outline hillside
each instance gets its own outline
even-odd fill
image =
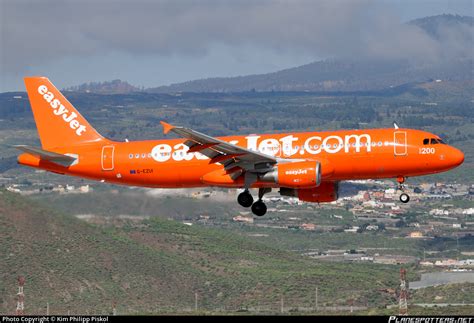
[[[320,263],[261,244],[256,239],[240,235],[224,229],[211,229],[155,218],[148,220],[131,220],[115,226],[93,226],[70,216],[63,215],[39,203],[6,191],[0,191],[0,308],[0,313],[12,313],[15,307],[16,279],[18,275],[26,275],[25,295],[25,311],[29,314],[43,314],[48,301],[51,313],[109,313],[113,302],[117,302],[117,312],[122,313],[179,312],[194,309],[194,292],[198,293],[200,310],[224,309],[234,311],[240,308],[260,306],[268,311],[277,311],[282,292],[286,296],[288,306],[312,306],[315,283],[319,288],[322,305],[346,305],[348,297],[356,297],[360,305],[378,306],[394,302],[377,289],[397,285],[397,268],[378,265],[364,265]]]
[[[301,66],[267,74],[232,77],[222,77],[197,80],[149,89],[150,92],[221,92],[262,91],[359,91],[378,90],[415,82],[425,82],[432,79],[439,79],[453,81],[464,81],[469,79],[472,83],[473,68],[472,43],[474,34],[473,25],[474,18],[470,17],[450,15],[440,15],[415,20],[408,23],[420,28],[420,32],[426,33],[439,48],[439,54],[436,60],[421,60],[362,58],[340,59],[336,58],[315,62]]]
[[[409,61],[390,61],[384,60],[356,61],[326,60],[312,63],[298,67],[267,74],[225,78],[212,78],[181,83],[146,90],[152,92],[164,93],[171,92],[226,92],[257,91],[313,91],[317,92],[326,91],[367,91],[380,90],[409,83],[424,82],[435,79],[439,79],[453,81],[472,80],[473,59],[464,59],[457,61],[426,66],[413,66]]]
[[[470,36],[472,40],[472,31],[470,28],[474,27],[474,17],[444,14],[435,16],[416,19],[409,22],[409,24],[417,26],[421,28],[432,37],[436,39],[441,40],[445,37],[443,28],[448,27],[462,27],[458,29],[461,33],[460,37],[467,40]]]

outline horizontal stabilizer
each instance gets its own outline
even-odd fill
[[[40,159],[45,160],[65,166],[69,166],[74,163],[78,158],[74,157],[45,150],[39,148],[26,145],[14,145],[13,147],[18,149],[24,152],[39,158]]]

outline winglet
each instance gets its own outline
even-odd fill
[[[175,128],[174,126],[163,121],[160,121],[160,123],[163,127],[163,132],[164,134],[168,134],[170,130],[171,131],[174,127]]]

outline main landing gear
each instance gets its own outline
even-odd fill
[[[408,203],[410,200],[409,194],[405,193],[405,189],[404,185],[403,185],[405,181],[405,177],[401,176],[397,177],[398,187],[401,192],[402,190],[402,193],[399,198],[402,203]]]
[[[253,198],[248,189],[246,189],[241,193],[239,194],[237,200],[240,205],[244,207],[248,207],[252,206],[253,202]]]
[[[262,200],[263,196],[267,193],[271,191],[271,188],[260,188],[259,191],[258,196],[258,200],[255,202],[253,202],[253,198],[248,189],[246,189],[241,193],[239,194],[238,199],[237,198],[239,204],[244,207],[251,207],[252,212],[257,216],[262,216],[266,214],[267,208],[265,204]]]

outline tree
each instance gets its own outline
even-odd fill
[[[399,228],[407,227],[407,223],[402,219],[401,219],[395,223],[395,225],[398,229]]]

